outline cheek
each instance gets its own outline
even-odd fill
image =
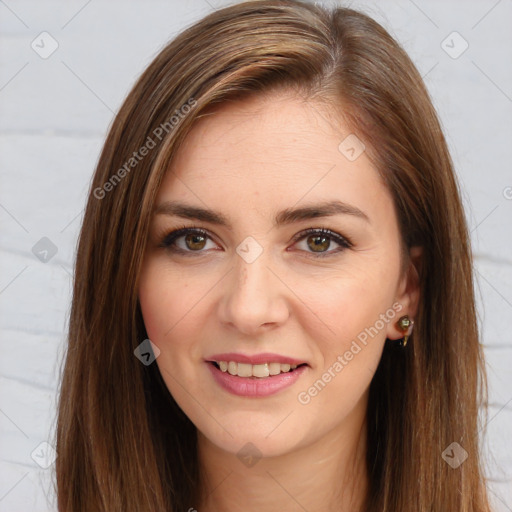
[[[176,391],[176,376],[183,367],[182,355],[187,351],[179,349],[185,345],[179,342],[180,338],[186,342],[186,338],[180,335],[180,329],[187,327],[186,304],[183,294],[183,290],[187,285],[181,284],[178,277],[155,259],[144,265],[139,281],[138,296],[145,327],[149,339],[160,349],[160,354],[155,361],[170,392],[174,395]],[[183,380],[180,376],[179,381]]]
[[[324,339],[330,339],[334,346],[352,339],[367,328],[373,326],[379,319],[381,314],[385,314],[392,304],[394,296],[394,289],[392,285],[393,271],[389,269],[387,276],[377,267],[367,266],[363,269],[352,269],[348,273],[341,272],[334,276],[314,282],[296,284],[297,295],[303,297],[304,309],[304,316],[308,310],[311,319],[317,318],[319,327],[324,335]],[[311,316],[312,311],[316,316]]]
[[[161,295],[161,290],[158,282],[154,279],[150,270],[145,269],[140,277],[138,294],[139,302],[144,322],[149,339],[153,341],[159,338],[163,329],[162,322],[162,312],[165,308],[165,303],[161,300],[157,300]]]
[[[215,282],[213,278],[210,284],[208,280],[202,279],[192,279],[183,272],[179,272],[172,268],[164,261],[154,258],[144,267],[140,277],[138,295],[142,314],[148,337],[160,350],[160,354],[157,360],[157,364],[163,372],[163,376],[166,381],[166,372],[182,375],[182,379],[192,377],[194,364],[201,360],[202,356],[200,341],[204,333],[204,320],[210,316],[209,304],[204,296]]]
[[[149,337],[157,343],[164,341],[172,329],[192,306],[187,303],[188,283],[174,272],[170,271],[158,262],[151,260],[144,265],[139,281],[138,295],[145,326]]]
[[[314,372],[309,380],[300,389],[297,399],[301,406],[305,406],[302,412],[310,417],[324,417],[325,428],[341,422],[356,406],[367,389],[379,364],[386,336],[386,328],[396,314],[392,308],[393,298],[391,287],[380,286],[371,275],[367,275],[365,279],[353,274],[351,279],[341,279],[334,281],[320,292],[310,293],[308,306],[321,318],[322,336],[315,336],[312,328],[309,332],[309,337],[317,356]],[[325,420],[325,411],[329,411],[329,418]]]

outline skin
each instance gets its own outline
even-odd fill
[[[395,323],[403,313],[414,319],[419,295],[417,273],[420,250],[414,247],[403,273],[401,268],[399,227],[391,197],[365,152],[351,162],[337,147],[352,132],[338,119],[333,123],[323,105],[306,101],[288,91],[225,104],[219,110],[198,120],[161,185],[155,205],[174,199],[220,212],[228,218],[232,228],[161,214],[154,215],[140,281],[139,298],[148,336],[161,351],[156,362],[171,394],[198,429],[199,456],[203,477],[203,496],[190,506],[201,511],[359,511],[368,485],[365,461],[368,389],[380,359],[386,337],[395,340],[404,336]],[[215,382],[204,359],[221,351],[253,355],[267,351],[307,361],[309,367],[296,383],[276,394],[262,398],[239,397],[226,392]],[[279,227],[272,227],[276,212],[327,200],[340,200],[364,211],[370,221],[346,213],[306,220]],[[359,334],[377,322],[394,304],[401,308],[361,349],[306,405],[298,400],[299,393],[306,391],[348,350]],[[199,247],[182,236],[176,244],[192,256],[178,254],[160,246],[165,235],[182,226],[204,228],[210,236]],[[315,233],[294,241],[293,236],[310,227],[327,228],[349,239],[353,246],[335,253],[340,246],[332,237],[320,249],[329,256],[315,258]],[[264,250],[255,261],[248,263],[235,250],[250,235]],[[246,466],[236,454],[250,441],[262,456],[254,466]]]

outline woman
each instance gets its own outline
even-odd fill
[[[423,511],[489,511],[479,452],[477,413],[487,390],[474,307],[471,254],[463,210],[447,146],[425,86],[408,56],[380,25],[361,13],[343,7],[331,11],[296,0],[244,2],[218,11],[185,30],[156,57],[129,94],[114,121],[96,169],[79,240],[67,355],[62,383],[57,432],[57,482],[59,511],[279,510],[396,512]]]

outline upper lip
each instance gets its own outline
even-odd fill
[[[220,354],[215,354],[205,359],[210,362],[217,361],[227,361],[225,362],[233,361],[233,362],[250,364],[254,365],[274,362],[282,364],[289,364],[294,365],[307,364],[305,361],[282,355],[271,353],[264,353],[249,355],[234,353],[224,353]]]

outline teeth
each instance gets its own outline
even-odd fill
[[[288,372],[298,367],[296,365],[284,364],[276,363],[276,362],[253,365],[245,363],[239,363],[231,361],[216,361],[222,372],[227,372],[232,375],[236,375],[242,377],[253,377],[264,378],[270,376]]]
[[[237,375],[238,368],[238,364],[235,362],[229,362],[228,365],[228,369],[227,371],[232,375]]]
[[[279,363],[270,363],[269,366],[269,371],[270,375],[278,375],[281,371],[281,364]]]
[[[241,377],[251,377],[252,375],[252,365],[250,364],[238,363],[238,370],[237,375]]]
[[[251,366],[251,372],[252,376],[257,377],[264,378],[262,377],[267,377],[270,375],[269,370],[269,366],[266,362],[265,364],[252,365],[248,365],[246,366]],[[240,368],[240,363],[239,366]]]

